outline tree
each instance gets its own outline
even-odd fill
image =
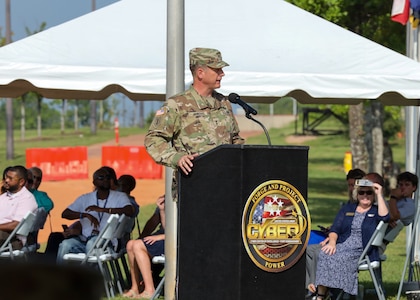
[[[405,52],[405,28],[400,24],[390,21],[391,1],[388,6],[379,0],[320,0],[316,1],[296,0],[290,0],[288,1],[302,8],[358,34],[401,53]],[[381,103],[374,101],[368,101],[362,104],[349,106],[349,121],[350,139],[353,157],[353,167],[358,167],[368,171],[375,171],[383,175],[383,153],[391,153],[383,149],[384,144],[388,145],[383,137],[383,121],[384,109]]]

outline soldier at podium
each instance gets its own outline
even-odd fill
[[[189,53],[190,64],[193,80],[191,87],[185,91],[169,98],[157,112],[145,138],[145,146],[148,152],[157,163],[174,168],[178,167],[187,175],[192,171],[194,158],[217,146],[224,144],[244,144],[244,139],[239,136],[239,128],[230,103],[226,97],[214,90],[221,87],[221,81],[224,75],[223,67],[229,66],[223,59],[219,50],[206,48],[193,48]],[[173,197],[176,198],[176,184],[172,184]]]

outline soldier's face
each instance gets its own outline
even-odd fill
[[[221,84],[221,80],[224,75],[225,75],[222,68],[217,68],[205,67],[207,68],[203,68],[203,76],[202,80],[204,84],[205,84],[210,88],[215,89],[220,88]]]

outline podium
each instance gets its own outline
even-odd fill
[[[197,299],[221,300],[266,299],[305,299],[305,252],[310,230],[310,219],[306,204],[308,167],[308,146],[301,146],[221,145],[195,159],[192,173],[188,175],[177,172],[179,187],[177,276],[178,280],[177,295],[180,300]]]

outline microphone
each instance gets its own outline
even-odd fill
[[[257,111],[245,102],[241,100],[239,95],[235,93],[231,93],[230,95],[229,93],[228,99],[231,103],[235,103],[240,105],[245,111],[246,115],[245,115],[247,118],[252,120],[258,124],[262,127],[264,131],[269,145],[271,146],[271,141],[267,130],[263,124],[259,121],[253,118],[250,114],[257,115]]]
[[[231,103],[235,103],[238,104],[244,109],[247,116],[250,114],[257,115],[257,111],[241,99],[239,95],[235,93],[230,93],[228,97],[228,99]]]

